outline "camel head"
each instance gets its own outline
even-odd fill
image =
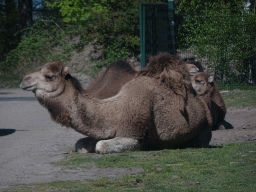
[[[184,60],[187,65],[192,65],[196,66],[199,70],[199,72],[204,72],[205,71],[203,66],[201,62],[199,60],[195,60],[193,57],[193,59],[189,58],[188,59],[184,59],[183,62]]]
[[[199,69],[193,64],[186,64],[186,67],[189,72],[190,76],[194,76],[198,71],[199,73]]]
[[[191,77],[192,85],[193,89],[197,92],[198,95],[204,95],[209,91],[209,86],[214,86],[213,83],[214,77],[209,74],[210,73],[202,72],[198,72],[193,76]]]
[[[69,73],[68,68],[64,64],[57,62],[51,62],[46,64],[42,67],[41,71],[30,74],[24,77],[24,78],[21,84],[20,83],[20,88],[27,91],[32,91],[38,99],[47,98],[53,98],[57,97],[62,94],[65,88],[66,84],[66,80],[70,78],[71,77]]]

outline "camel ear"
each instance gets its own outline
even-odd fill
[[[208,78],[208,82],[211,83],[212,83],[214,79],[214,75],[212,75]]]
[[[63,67],[62,72],[63,75],[65,76],[69,74],[69,68],[67,67]]]

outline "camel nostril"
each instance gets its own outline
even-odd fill
[[[31,78],[32,77],[28,76],[24,78],[23,81],[27,81],[31,79]]]

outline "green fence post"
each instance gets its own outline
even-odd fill
[[[140,3],[139,6],[140,31],[140,46],[141,64],[141,68],[146,68],[146,56],[155,55],[159,52],[165,52],[174,53],[177,51],[175,50],[174,27],[173,21],[174,15],[174,1],[166,1],[170,4],[164,3]]]
[[[175,5],[174,0],[168,0],[168,12],[170,25],[171,31],[171,42],[170,53],[176,53],[175,44],[175,38],[174,23],[174,13]]]
[[[145,58],[146,57],[145,52],[145,6],[141,5],[143,4],[141,2],[139,5],[139,11],[140,27],[140,48],[141,64],[141,68],[145,68],[146,67],[146,63]]]

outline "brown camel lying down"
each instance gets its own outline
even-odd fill
[[[139,72],[135,71],[129,63],[125,61],[121,60],[116,61],[111,63],[103,75],[94,80],[88,87],[86,91],[89,96],[94,97],[101,99],[105,99],[116,95],[120,90],[122,86],[134,78],[135,76],[144,75],[150,76],[155,78],[160,77],[160,73],[162,73],[169,66],[169,62],[171,55],[163,53],[161,53],[160,57],[151,57],[147,68],[143,69]],[[211,106],[209,106],[211,113],[213,123],[212,130],[218,130],[219,126],[223,121],[225,117],[226,112],[226,108],[225,103],[212,77],[210,82],[208,82],[209,74],[203,72],[203,68],[200,62],[192,60],[188,60],[186,63],[186,67],[191,75],[195,75],[198,71],[203,73],[198,73],[196,77],[201,80],[199,85],[204,89],[210,89],[207,91],[211,92]],[[156,68],[159,66],[159,62],[163,63],[160,68]],[[192,81],[196,81],[193,78]]]
[[[211,137],[211,129],[205,105],[211,102],[209,98],[203,95],[199,97],[193,89],[189,81],[188,72],[181,62],[179,65],[184,71],[182,75],[174,70],[164,71],[160,78],[164,83],[160,82],[159,79],[146,76],[146,75],[139,76],[126,83],[121,89],[118,94],[107,99],[90,98],[82,88],[79,82],[69,74],[68,68],[64,64],[55,62],[45,64],[40,71],[33,73],[24,77],[20,87],[25,90],[34,92],[36,98],[49,112],[54,121],[64,126],[70,127],[90,138],[84,142],[84,148],[89,152],[107,153],[120,152],[127,150],[137,150],[145,148],[153,149],[170,148],[174,148],[192,139],[197,137],[196,145],[204,147],[209,144]],[[95,146],[90,146],[90,139],[99,140]],[[179,84],[183,74],[185,79],[184,84]],[[172,87],[178,94],[169,88]],[[203,137],[198,137],[199,135],[203,135]],[[181,102],[185,100],[185,104]],[[178,87],[182,88],[179,91]]]

